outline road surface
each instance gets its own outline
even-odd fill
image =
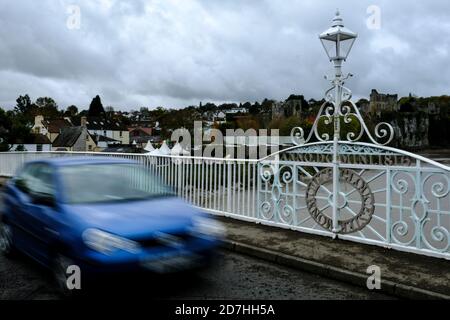
[[[154,299],[302,299],[391,299],[391,297],[361,288],[352,286],[311,274],[288,268],[257,259],[223,250],[219,253],[219,263],[214,267],[194,274],[190,273],[177,276],[136,278],[110,279],[93,290],[83,292],[79,298],[100,297],[129,298],[134,297]],[[0,256],[0,299],[28,299],[32,300],[49,299],[61,299],[48,271],[37,265],[26,257],[18,256],[11,260]]]

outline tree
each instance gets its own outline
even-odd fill
[[[250,114],[255,115],[259,113],[261,108],[261,105],[257,102],[255,102],[255,104],[250,106],[248,109]]]
[[[250,109],[252,106],[253,105],[249,102],[247,102],[243,104],[242,107],[248,109]]]
[[[237,119],[236,123],[238,128],[240,128],[244,130],[252,129],[256,129],[257,131],[260,127],[260,124],[258,120],[254,117],[243,117],[238,119]]]
[[[34,107],[28,94],[23,95],[25,96],[19,96],[16,100],[16,105],[14,109],[14,111],[15,113],[26,114],[31,112],[33,108]]]
[[[32,103],[30,98],[26,93],[26,95],[18,97],[16,101],[16,105],[13,111],[11,112],[10,117],[11,121],[12,121],[10,134],[12,134],[15,129],[17,129],[19,133],[19,137],[27,128],[31,128],[34,121],[34,116],[38,114],[38,109],[36,105]]]
[[[105,114],[105,111],[102,104],[101,99],[99,95],[97,95],[92,101],[89,108],[88,115],[93,117],[97,117],[102,116]]]
[[[233,129],[233,130],[237,129],[236,124],[237,123],[231,122],[224,122],[215,127],[215,128],[219,129],[222,133],[224,135],[226,134],[226,130],[229,129]]]
[[[11,124],[11,119],[8,113],[1,108],[0,109],[0,152],[3,151],[8,151],[9,149],[8,139],[12,123]]]
[[[57,103],[50,97],[41,97],[36,100],[35,105],[37,109],[37,113],[47,118],[56,118],[60,116]]]
[[[290,136],[292,129],[296,127],[302,127],[302,122],[299,117],[294,116],[292,116],[286,119],[283,119],[279,128],[280,130],[280,136]]]
[[[25,113],[19,111],[20,109],[13,111],[9,111],[5,112],[4,110],[0,108],[0,151],[8,151],[13,141],[21,140],[25,141],[27,139],[31,136],[31,129],[32,125],[30,121],[27,120]]]
[[[261,111],[263,112],[270,113],[272,110],[272,106],[274,102],[274,100],[268,100],[267,98],[262,102],[261,107]]]
[[[64,114],[66,116],[73,117],[77,115],[78,113],[78,108],[74,105],[72,105],[68,107],[67,108]]]
[[[150,111],[149,111],[148,107],[141,107],[140,110],[141,115],[145,117],[148,117],[150,115]]]

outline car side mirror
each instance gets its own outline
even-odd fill
[[[42,205],[50,207],[54,207],[55,205],[55,200],[53,196],[46,194],[40,194],[36,195],[33,195],[32,198],[32,202],[35,204]]]

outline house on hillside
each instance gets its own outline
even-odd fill
[[[28,151],[33,152],[52,151],[52,144],[50,140],[46,135],[42,134],[31,134],[30,136],[24,139],[16,139],[12,141],[12,145],[10,151]]]
[[[81,126],[85,126],[91,135],[92,136],[102,136],[119,141],[124,145],[128,145],[130,142],[128,127],[119,121],[118,120],[108,119],[101,117],[81,117],[79,125]]]
[[[118,140],[116,140],[102,135],[98,136],[97,137],[95,134],[94,139],[97,145],[97,149],[98,151],[102,151],[112,145],[119,145],[122,143]]]
[[[32,128],[32,133],[37,134],[41,134],[47,136],[50,141],[52,142],[56,139],[60,132],[62,128],[72,127],[73,125],[70,118],[51,119],[46,119],[41,115],[37,115],[35,118],[34,124]]]
[[[128,128],[130,141],[132,143],[138,148],[144,148],[146,145],[149,140],[153,143],[160,143],[161,139],[159,135],[155,134],[155,130],[153,128],[143,127],[130,127],[132,128]]]
[[[63,128],[58,136],[53,143],[52,148],[53,151],[98,151],[96,143],[93,137],[89,132],[86,127],[80,126]]]

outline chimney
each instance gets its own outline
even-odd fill
[[[42,124],[43,119],[44,121],[44,116],[42,115],[36,115],[35,118],[35,125],[37,126],[41,126]]]
[[[87,118],[88,117],[85,116],[81,117],[81,125],[82,127],[86,127],[87,122]]]

